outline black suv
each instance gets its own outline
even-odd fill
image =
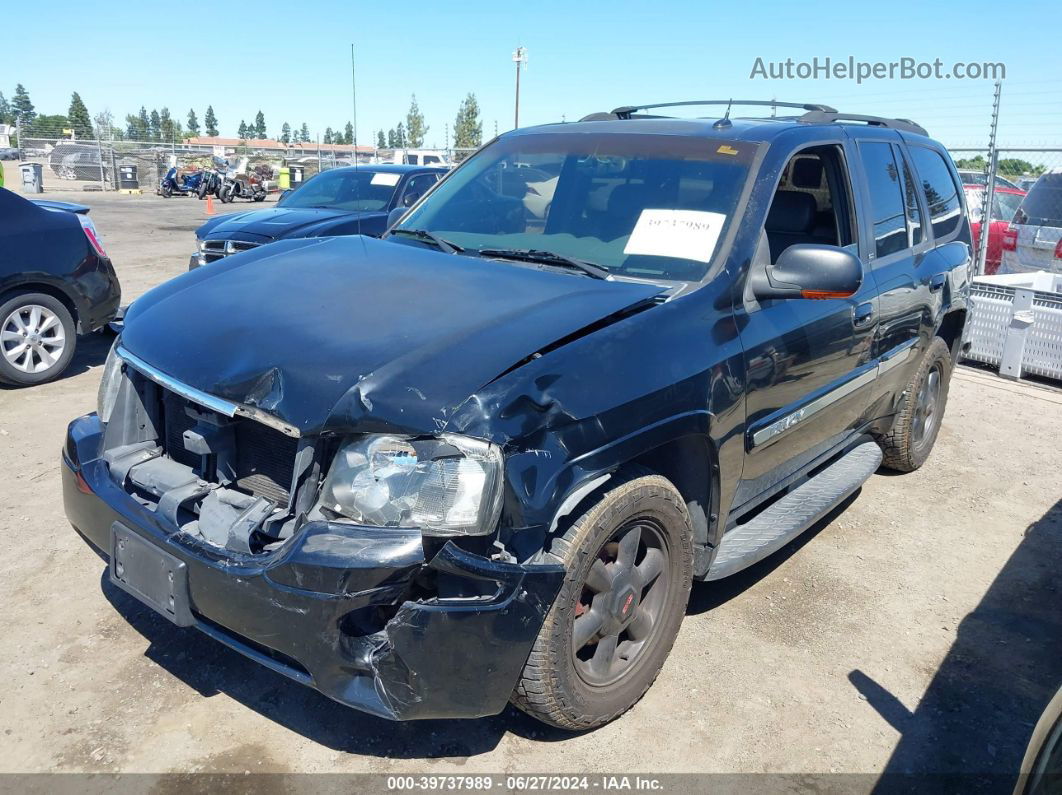
[[[191,627],[345,704],[394,719],[484,716],[513,703],[544,721],[573,730],[597,726],[630,709],[655,679],[677,635],[693,580],[720,579],[761,560],[825,515],[881,466],[908,472],[924,463],[938,434],[965,317],[972,239],[957,172],[943,147],[910,121],[846,115],[816,104],[785,118],[673,119],[628,107],[575,122],[518,130],[494,139],[444,179],[381,239],[354,237],[282,241],[180,276],[136,301],[105,369],[98,411],[71,423],[63,457],[65,508],[74,527],[109,558],[111,580],[179,625]]]

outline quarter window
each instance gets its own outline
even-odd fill
[[[881,258],[908,248],[908,236],[903,194],[901,190],[900,177],[891,145],[887,143],[871,142],[860,142],[860,151],[871,197],[873,228],[876,257]]]
[[[938,239],[949,235],[957,229],[961,221],[961,204],[958,194],[958,188],[955,183],[950,170],[940,153],[924,147],[912,146],[910,149],[916,170],[926,196],[929,219],[934,235]]]
[[[907,220],[909,245],[913,247],[922,242],[923,238],[922,219],[916,187],[907,163],[898,151],[894,151],[897,161],[902,163],[905,202],[907,211]]]

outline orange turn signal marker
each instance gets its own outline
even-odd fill
[[[803,298],[816,300],[835,299],[846,298],[850,297],[853,293],[844,292],[809,290],[802,290],[801,294]]]

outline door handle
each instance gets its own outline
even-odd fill
[[[853,325],[857,328],[865,327],[873,321],[874,315],[874,308],[872,302],[866,302],[856,306],[853,310]]]
[[[928,281],[929,290],[934,292],[940,290],[944,285],[946,281],[946,275],[942,273],[932,275]]]

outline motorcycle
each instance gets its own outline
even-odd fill
[[[267,194],[258,177],[253,174],[247,175],[228,172],[225,176],[217,197],[224,203],[230,203],[236,198],[244,198],[258,202],[264,201]]]
[[[211,194],[220,197],[220,193],[223,183],[223,174],[217,170],[207,170],[203,172],[203,177],[199,184],[197,194],[199,199],[205,199],[208,194]]]
[[[203,178],[203,171],[178,176],[177,167],[171,167],[161,181],[158,193],[167,199],[176,193],[181,195],[198,194],[198,190]]]

